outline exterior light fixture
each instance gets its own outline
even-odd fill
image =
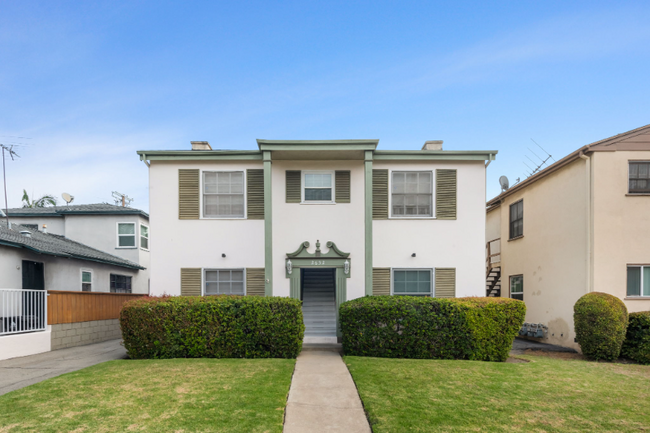
[[[411,257],[416,257],[416,253],[412,253]]]
[[[224,254],[223,252],[221,256],[223,257],[221,258],[223,258],[227,257],[226,256],[225,252]]]

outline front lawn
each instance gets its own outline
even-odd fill
[[[295,360],[276,359],[172,359],[168,360],[124,360],[108,362],[61,376],[0,396],[0,432],[127,432],[282,432],[284,412]]]
[[[527,363],[498,363],[467,361],[388,359],[378,358],[344,357],[356,383],[374,433],[391,432],[627,432],[650,431],[650,366],[591,362],[530,355],[520,357],[531,361]]]

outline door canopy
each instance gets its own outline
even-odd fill
[[[341,268],[346,278],[350,278],[350,253],[343,252],[338,248],[334,242],[328,241],[325,246],[329,249],[326,254],[320,250],[321,244],[317,239],[316,246],[316,251],[312,254],[307,251],[310,245],[308,241],[303,242],[295,252],[287,254],[285,266],[286,272],[286,277],[289,278],[293,274],[294,268]]]

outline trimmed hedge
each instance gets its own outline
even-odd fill
[[[343,339],[343,350],[346,355],[381,357],[427,359],[463,359],[493,361],[506,361],[513,342],[524,321],[526,307],[522,301],[504,298],[465,298],[445,299],[422,297],[394,296],[369,296],[342,303],[340,310],[340,322]]]
[[[622,347],[621,354],[627,358],[643,364],[650,364],[650,311],[646,311],[629,314],[629,322],[625,339]]]
[[[125,303],[120,314],[120,322],[125,348],[132,359],[189,358],[294,358],[301,352],[304,329],[301,301],[295,299],[274,297],[232,296],[210,296],[206,297],[147,297]]]
[[[627,308],[621,300],[612,295],[600,292],[591,292],[581,297],[574,306],[574,322],[576,338],[584,355],[589,358],[595,360],[599,359],[613,361],[619,357],[622,345],[625,338],[628,321]]]

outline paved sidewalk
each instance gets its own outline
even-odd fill
[[[126,358],[126,349],[120,345],[121,340],[117,339],[84,346],[69,348],[33,355],[0,361],[0,395],[54,377],[107,361]]]
[[[284,427],[284,433],[314,433],[325,432],[370,433],[371,430],[355,385],[349,372],[340,355],[340,348],[335,346],[329,347],[312,347],[306,346],[298,357],[291,385],[286,411]]]

